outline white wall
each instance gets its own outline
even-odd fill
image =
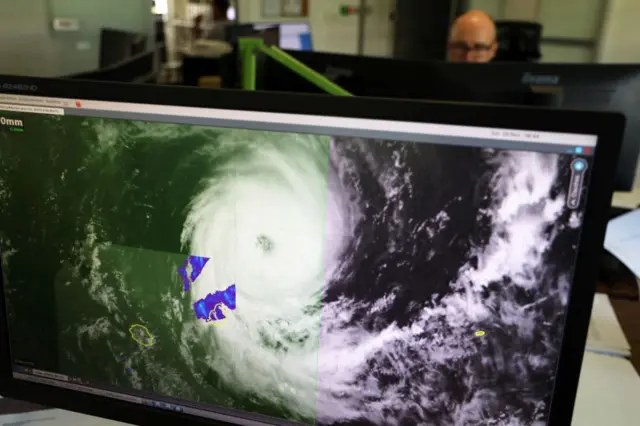
[[[50,28],[48,24],[49,12],[46,0],[23,0],[17,1],[11,0],[0,2],[0,74],[38,76],[54,76],[60,67],[60,48],[50,35]],[[24,18],[28,12],[28,19]]]
[[[368,5],[370,10],[365,23],[365,33],[364,54],[370,56],[392,56],[393,51],[395,28],[394,23],[391,18],[395,7],[395,0],[368,0]]]
[[[538,0],[506,0],[502,2],[502,19],[523,20],[527,21],[530,20],[536,21],[539,19],[540,1]],[[555,0],[559,2],[563,0]]]
[[[297,18],[281,17],[277,19],[269,17],[264,17],[262,11],[262,0],[238,0],[238,12],[239,22],[244,23],[260,23],[258,22],[270,23],[275,21],[280,22],[294,21],[295,22],[306,21],[306,18]],[[310,1],[313,3],[313,0]]]
[[[598,61],[610,63],[613,62],[636,63],[640,62],[640,28],[639,24],[640,10],[640,0],[608,0],[598,55]]]
[[[605,3],[605,0],[542,0],[540,4],[540,10],[539,19],[544,25],[544,35],[547,37],[563,37],[579,39],[591,39],[599,37]]]
[[[311,24],[312,35],[314,46],[314,50],[326,52],[342,53],[353,54],[357,53],[358,27],[358,19],[356,15],[348,16],[340,16],[340,6],[346,2],[339,0],[309,0],[309,16]]]
[[[469,9],[478,9],[483,11],[495,19],[497,19],[503,15],[504,8],[505,4],[505,0],[469,0]]]
[[[101,28],[109,28],[146,34],[148,38],[147,43],[149,49],[155,42],[155,28],[152,17],[151,8],[151,1],[147,0],[49,0],[52,18],[61,17],[78,19],[80,26],[80,31],[71,33],[57,32],[52,33],[52,37],[61,47],[61,63],[57,73],[63,75],[97,69],[99,64],[100,40],[100,34]],[[23,0],[18,0],[19,4]]]
[[[92,70],[98,68],[100,32],[101,27],[106,27],[148,34],[149,43],[153,43],[153,26],[151,12],[151,2],[145,0],[0,0],[0,74],[7,74],[37,76],[60,76]],[[74,18],[78,20],[80,30],[71,32],[53,31],[53,22],[54,18]]]

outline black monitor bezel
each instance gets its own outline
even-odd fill
[[[355,98],[339,98],[330,96],[251,92],[137,85],[13,77],[0,77],[0,93],[108,101],[314,115],[363,118],[559,132],[591,134],[598,138],[584,218],[584,229],[579,247],[576,268],[567,311],[566,324],[550,410],[549,425],[568,425],[571,420],[588,328],[599,263],[613,189],[614,172],[622,139],[625,120],[621,114],[611,113],[548,110],[533,108]],[[4,291],[0,295],[0,391],[3,396],[135,424],[156,425],[160,422],[171,421],[183,424],[228,424],[131,403],[15,379],[12,375]]]

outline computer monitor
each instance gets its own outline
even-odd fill
[[[156,64],[156,52],[152,51],[148,51],[129,58],[121,62],[102,69],[75,74],[64,77],[71,79],[88,80],[110,82],[135,83],[155,83],[157,79]]]
[[[418,62],[385,58],[360,57],[349,55],[288,51],[291,55],[313,69],[325,75],[342,87],[358,96],[365,96],[456,101],[481,102],[602,111],[615,111],[624,113],[627,118],[627,126],[616,178],[616,190],[629,191],[633,188],[640,149],[640,65],[569,64],[497,63],[485,64],[461,64],[438,62]],[[320,89],[274,61],[267,58],[262,66],[258,83],[263,90],[321,93]]]
[[[210,424],[212,420],[236,425],[569,424],[586,337],[607,208],[624,119],[616,114],[398,101],[11,78],[2,77],[0,87],[0,247],[2,251],[2,290],[0,294],[0,391],[3,395],[139,424]]]
[[[225,41],[233,44],[237,44],[239,37],[245,37],[262,38],[267,44],[279,46],[280,41],[280,27],[277,25],[273,25],[237,24],[229,25],[225,28]]]
[[[124,62],[134,56],[140,55],[146,50],[147,36],[138,33],[106,28],[101,29],[100,46],[100,54],[99,67],[102,69]]]
[[[343,88],[357,96],[415,99],[429,99],[453,101],[482,101],[494,103],[524,104],[530,91],[519,85],[515,88],[510,86],[491,84],[474,85],[472,80],[459,80],[447,73],[451,64],[392,59],[391,58],[359,56],[318,52],[294,51],[287,51],[287,53],[314,70],[322,74]],[[267,58],[259,69],[257,84],[260,89],[270,91],[308,93],[324,93],[321,89],[274,60]]]
[[[254,24],[253,27],[256,30],[262,30],[276,26],[279,28],[279,42],[278,46],[282,49],[300,51],[309,51],[313,50],[310,26],[307,22],[285,22],[287,23],[269,24]]]

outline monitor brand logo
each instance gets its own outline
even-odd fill
[[[17,127],[24,127],[23,121],[19,119],[15,119],[4,117],[0,117],[0,125],[2,126]]]
[[[339,68],[330,66],[328,67],[327,67],[325,71],[324,76],[328,78],[329,80],[334,81],[342,77],[352,77],[353,75],[353,71],[349,69]]]
[[[540,75],[529,73],[524,73],[522,77],[522,84],[543,85],[555,85],[560,83],[560,77],[555,75]]]
[[[0,86],[3,90],[16,91],[27,91],[34,92],[38,90],[38,86],[36,85],[22,84],[6,83],[2,83]]]

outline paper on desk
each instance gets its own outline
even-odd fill
[[[640,392],[640,378],[631,363],[626,359],[599,354],[585,353],[583,360],[573,416],[572,425],[577,426],[600,426],[604,425],[621,426],[637,426],[640,415],[640,406],[638,396]]]
[[[594,300],[588,332],[586,347],[586,351],[624,357],[631,357],[631,347],[622,329],[607,294],[596,294]]]
[[[623,263],[633,272],[636,277],[640,277],[640,209],[638,209],[612,219],[608,224],[604,244],[605,249],[606,249]]]
[[[58,409],[49,409],[45,410],[24,413],[0,415],[0,426],[32,426],[61,426],[128,426],[127,424],[100,418]]]

